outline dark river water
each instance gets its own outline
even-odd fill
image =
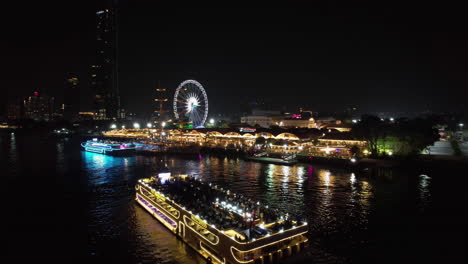
[[[352,263],[439,262],[448,263],[461,260],[465,253],[467,172],[446,168],[429,171],[423,167],[404,170],[382,170],[371,173],[353,171],[338,167],[314,164],[301,164],[294,166],[283,166],[248,162],[238,158],[207,156],[150,156],[114,157],[84,152],[79,148],[80,138],[58,139],[39,133],[18,132],[0,132],[0,161],[2,177],[7,184],[2,184],[5,201],[2,215],[7,241],[6,253],[12,257],[15,263],[22,263],[29,259],[66,263],[206,263],[203,259],[178,240],[134,201],[134,183],[140,178],[155,175],[165,161],[173,173],[193,174],[203,180],[216,183],[285,212],[306,217],[310,228],[310,246],[297,258],[289,259],[289,262],[326,263]]]

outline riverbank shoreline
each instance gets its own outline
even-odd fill
[[[414,168],[437,169],[468,169],[468,160],[466,157],[420,156],[404,159],[400,158],[388,159],[375,159],[367,158],[359,159],[354,163],[347,159],[341,159],[321,157],[305,156],[297,156],[298,164],[316,164],[337,166],[349,169],[363,170],[371,168]],[[247,158],[247,153],[240,150],[222,149],[220,148],[216,149],[200,148],[200,154],[209,155],[220,157],[225,157],[240,158],[247,161],[258,162]],[[172,152],[159,152],[152,155],[194,155],[199,155],[194,153]]]
[[[463,169],[468,169],[468,157],[464,156],[430,155],[422,155],[410,157],[365,158],[357,158],[355,163],[348,159],[335,158],[331,157],[324,157],[304,155],[297,155],[298,164],[314,164],[329,165],[341,167],[348,169],[359,170],[375,169],[396,168],[406,169],[410,168],[431,169],[454,169],[458,170]],[[204,154],[216,156],[235,157],[247,160],[247,152],[241,149],[219,148],[200,147],[199,152],[194,153],[192,148],[186,153],[182,147],[179,151],[144,153],[140,152],[139,154],[146,155],[181,155],[186,156]],[[256,163],[261,161],[252,161]]]

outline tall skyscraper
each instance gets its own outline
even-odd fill
[[[94,106],[96,114],[96,119],[108,120],[117,118],[120,108],[120,101],[118,81],[118,52],[117,54],[118,44],[117,9],[114,3],[110,8],[97,11],[96,16],[97,21],[96,28],[96,36],[97,46],[96,63],[91,66],[91,86],[94,90],[95,94],[94,101]]]
[[[73,75],[69,75],[66,79],[65,83],[64,94],[64,102],[62,106],[63,116],[66,120],[71,120],[76,119],[79,111],[79,103],[80,105],[79,98],[80,100],[79,91],[79,81],[77,77]]]

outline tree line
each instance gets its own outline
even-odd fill
[[[373,157],[390,155],[407,156],[417,155],[438,140],[440,136],[436,127],[438,121],[433,118],[416,118],[412,119],[404,118],[397,119],[393,121],[383,120],[376,116],[368,115],[364,115],[359,123],[354,125],[352,131],[354,137],[358,139],[367,141],[368,146],[368,150]]]

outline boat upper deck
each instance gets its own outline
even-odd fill
[[[267,207],[261,206],[259,202],[252,201],[251,199],[231,192],[211,183],[205,183],[191,176],[182,175],[167,177],[154,177],[140,180],[140,183],[149,187],[170,200],[171,200],[203,221],[215,228],[224,232],[232,232],[237,240],[242,241],[250,241],[293,228],[297,226],[306,225],[307,223],[298,218],[293,219],[287,215],[281,215],[276,211]]]
[[[132,149],[136,147],[132,144],[117,142],[116,141],[104,140],[97,141],[93,140],[89,140],[85,142],[83,146],[86,146],[96,148],[118,149]]]

